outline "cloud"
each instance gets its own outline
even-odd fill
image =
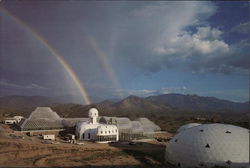
[[[207,96],[211,96],[227,100],[232,100],[236,102],[247,102],[248,99],[249,101],[249,89],[228,89],[224,90],[210,90],[198,93],[201,95]]]
[[[140,90],[132,89],[113,89],[112,91],[111,89],[109,93],[111,93],[113,97],[122,98],[124,98],[131,95],[135,95],[141,97],[145,97],[149,96],[154,95],[156,91],[155,90],[145,89],[138,89]]]
[[[12,88],[13,89],[31,89],[44,90],[49,89],[45,87],[34,83],[29,84],[25,85],[18,84],[11,82],[7,80],[1,80],[0,82],[0,86],[2,87],[6,87],[10,89]]]
[[[150,96],[166,94],[173,93],[178,93],[187,94],[188,92],[188,88],[185,86],[181,86],[183,87],[165,87],[158,89],[137,89],[139,90],[133,89],[126,89],[114,90],[112,91],[115,96],[116,94],[116,97],[119,97],[119,95],[123,95],[122,99],[123,98],[126,97],[130,95],[135,95],[141,97],[146,97]]]
[[[190,91],[189,90],[186,86],[181,86],[183,87],[164,87],[155,91],[154,94],[155,95],[159,95],[164,94],[175,93],[186,94]]]
[[[162,43],[162,47],[158,48],[155,49],[156,53],[157,54],[161,54],[165,57],[167,58],[173,56],[173,55],[181,58],[185,58],[192,57],[195,53],[196,57],[202,57],[206,58],[209,57],[213,57],[213,55],[217,55],[219,53],[227,53],[229,50],[229,46],[224,41],[220,40],[220,35],[223,33],[219,30],[214,28],[208,27],[198,27],[197,29],[197,33],[192,35],[190,33],[186,32],[181,35],[182,36],[176,36],[167,40],[163,45]]]
[[[249,35],[250,29],[249,31],[250,27],[250,22],[244,22],[246,23],[241,23],[238,25],[232,28],[232,32],[240,33],[241,34],[245,34]]]
[[[195,73],[203,72],[230,73],[248,70],[249,64],[249,40],[237,40],[236,44],[229,43],[223,36],[228,32],[222,27],[227,25],[218,25],[223,28],[214,27],[210,18],[216,14],[218,8],[217,3],[206,1],[187,2],[183,1],[170,1],[138,2],[134,1],[118,2],[103,2],[57,1],[52,3],[44,2],[32,3],[28,2],[18,3],[14,1],[5,1],[5,8],[19,18],[42,36],[58,51],[79,77],[88,92],[94,95],[111,96],[116,95],[118,91],[128,94],[146,95],[171,92],[170,88],[155,90],[120,90],[106,87],[113,86],[110,78],[105,75],[101,61],[97,57],[87,38],[91,36],[96,39],[99,48],[106,56],[121,83],[121,88],[131,83],[129,87],[133,88],[134,79],[138,77],[166,69],[174,69],[180,71],[187,71]],[[63,94],[69,92],[77,93],[78,91],[71,79],[61,66],[46,48],[39,43],[30,33],[3,13],[4,32],[2,40],[3,55],[0,69],[2,78],[11,80],[1,82],[1,86],[12,88],[23,88],[23,92],[31,92],[35,88],[42,94]],[[44,93],[43,86],[50,88],[50,92]],[[223,15],[217,12],[219,21]],[[33,82],[27,85],[27,81]],[[149,83],[147,86],[153,85]]]
[[[239,66],[235,67],[233,63],[229,63],[232,58],[241,53],[235,48],[236,44],[230,44],[223,39],[224,30],[217,27],[213,27],[209,20],[219,9],[215,2],[205,1],[188,2],[182,1],[172,1],[161,2],[157,2],[134,2],[118,3],[113,6],[114,2],[95,2],[91,3],[71,2],[57,2],[53,5],[46,3],[42,3],[30,5],[22,2],[21,7],[15,9],[17,15],[21,18],[26,18],[27,23],[44,36],[70,62],[81,76],[81,80],[96,81],[97,76],[102,79],[103,75],[99,72],[102,71],[101,66],[91,66],[101,63],[96,58],[92,48],[89,44],[88,35],[92,36],[98,41],[98,45],[111,63],[115,71],[118,69],[134,67],[142,69],[147,72],[153,72],[168,68],[196,72],[218,72],[222,73],[233,72],[240,70],[245,70],[245,66]],[[33,46],[29,45],[31,48],[16,47],[24,53],[23,55],[42,55],[41,58],[45,55],[50,55],[43,60],[47,60],[51,55],[42,53],[40,49],[32,54],[29,52],[35,50]],[[9,33],[5,40],[11,39],[16,41],[16,36],[12,35],[13,31],[8,30]],[[234,29],[242,29],[241,32],[245,32],[245,28],[250,23],[244,23]],[[241,56],[237,56],[236,62],[240,62]],[[30,10],[36,6],[37,12]],[[82,67],[83,57],[85,65]],[[48,71],[49,76],[52,71]],[[48,12],[44,13],[45,8]],[[14,51],[11,47],[9,50]]]
[[[192,3],[180,2],[168,2],[164,3],[156,3],[153,5],[146,5],[135,9],[130,12],[130,19],[123,22],[127,25],[125,30],[119,36],[120,41],[118,40],[117,44],[118,50],[125,60],[145,70],[153,72],[168,68],[196,72],[206,72],[229,73],[246,70],[245,66],[235,65],[226,60],[236,59],[237,61],[241,61],[240,53],[233,47],[237,44],[230,44],[222,38],[224,31],[216,27],[212,27],[208,21],[209,18],[216,13],[217,7],[214,3],[208,2],[196,2]]]

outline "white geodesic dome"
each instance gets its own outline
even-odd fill
[[[201,125],[202,124],[196,123],[188,123],[190,124],[186,124],[180,127],[177,131],[178,133],[185,130],[196,126]]]
[[[193,127],[180,132],[174,136],[166,147],[166,161],[177,166],[186,168],[191,167],[207,167],[222,166],[234,168],[249,168],[249,130],[247,129],[231,125],[219,124],[204,124],[197,126]]]

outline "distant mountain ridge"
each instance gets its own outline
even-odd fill
[[[107,100],[97,103],[90,105],[83,105],[71,103],[68,99],[66,100],[59,97],[30,96],[10,96],[0,97],[0,113],[3,114],[9,112],[20,112],[25,115],[33,110],[38,106],[48,106],[57,107],[65,116],[78,117],[87,115],[87,109],[92,106],[99,108],[104,114],[148,114],[165,113],[163,114],[191,111],[192,113],[201,112],[210,113],[208,112],[231,113],[244,113],[249,112],[249,103],[240,103],[232,102],[227,100],[223,100],[213,97],[204,97],[196,95],[170,94],[163,94],[165,95],[151,96],[144,98],[139,97],[131,95],[121,101],[115,102]]]
[[[145,99],[151,102],[158,103],[171,106],[173,107],[177,107],[183,109],[197,111],[207,111],[226,112],[245,112],[249,111],[249,104],[248,102],[244,103],[232,102],[233,101],[224,100],[213,97],[206,97],[195,95],[172,94],[171,94],[163,94],[165,95],[153,96],[148,97]]]

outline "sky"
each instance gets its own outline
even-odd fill
[[[74,95],[75,99],[81,99],[81,93],[78,86],[69,73],[48,48],[37,36],[41,37],[65,62],[70,67],[79,80],[85,91],[91,98],[95,97],[107,99],[123,98],[130,95],[134,95],[142,97],[171,93],[192,94],[215,97],[238,102],[245,102],[249,100],[249,66],[250,60],[249,23],[249,1],[234,2],[220,1],[82,1],[75,0],[71,1],[42,0],[38,1],[14,1],[1,0],[0,46],[1,58],[0,68],[1,76],[0,85],[1,91],[0,96],[15,95],[28,95],[53,96]]]

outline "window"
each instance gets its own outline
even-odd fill
[[[90,139],[90,133],[88,133],[88,139]]]
[[[103,133],[101,130],[101,135]]]
[[[203,128],[202,130],[201,128],[200,132],[204,132]]]

